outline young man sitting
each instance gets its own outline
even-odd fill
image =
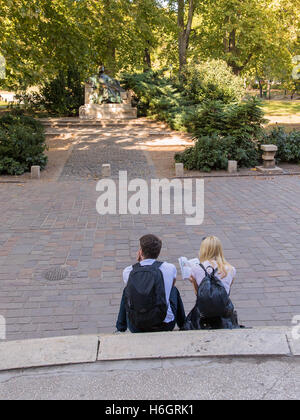
[[[175,265],[165,262],[158,262],[157,259],[161,251],[162,243],[160,239],[154,235],[149,234],[140,238],[140,248],[137,255],[137,263],[132,266],[127,267],[123,272],[123,279],[126,286],[124,290],[121,302],[120,309],[116,325],[117,331],[124,332],[128,328],[132,333],[162,331],[172,331],[176,324],[181,328],[185,321],[185,314],[183,304],[178,290],[175,286],[177,271]]]

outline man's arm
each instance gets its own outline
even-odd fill
[[[132,270],[132,266],[129,266],[125,268],[123,272],[123,281],[125,284],[126,286],[129,278],[130,273]]]
[[[174,265],[173,280],[173,286],[171,287],[174,287],[176,283],[177,274],[177,270],[175,266]]]

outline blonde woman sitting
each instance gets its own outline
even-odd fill
[[[190,280],[193,285],[197,299],[195,306],[187,317],[183,330],[200,329],[240,328],[234,307],[229,297],[232,284],[236,275],[236,269],[226,261],[220,240],[214,236],[209,236],[202,241],[199,254],[200,264],[192,267]],[[220,312],[214,309],[220,307]]]
[[[199,258],[200,262],[206,269],[210,266],[218,269],[216,273],[216,277],[221,281],[226,290],[229,296],[234,279],[236,275],[236,269],[232,265],[228,263],[225,259],[221,242],[216,236],[208,236],[202,241],[199,253]],[[190,280],[193,285],[197,296],[198,288],[205,277],[205,272],[200,265],[195,265],[197,266],[193,266],[191,275]]]

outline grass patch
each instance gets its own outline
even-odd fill
[[[263,108],[267,116],[268,115],[279,116],[283,116],[300,115],[300,102],[299,100],[289,101],[288,100],[284,101],[285,100],[279,101],[271,100],[269,101],[267,100],[263,102]]]

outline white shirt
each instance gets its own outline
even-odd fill
[[[230,288],[233,280],[236,275],[236,270],[233,266],[232,269],[228,271],[227,276],[223,278],[222,279],[218,272],[216,273],[216,277],[221,281],[225,288],[229,296],[230,292]],[[205,277],[205,273],[203,269],[198,265],[196,265],[192,267],[192,271],[191,273],[193,277],[194,277],[196,281],[198,286],[200,285],[202,281]],[[212,266],[213,266],[214,269],[217,265],[215,261],[214,260],[212,265],[208,260],[202,263],[202,264],[207,270],[207,267]]]
[[[166,323],[172,322],[175,318],[170,305],[170,294],[173,284],[175,278],[176,280],[177,272],[176,267],[172,264],[165,262],[159,268],[163,275],[164,283],[165,287],[166,301],[168,306],[167,315],[164,321]],[[129,266],[124,269],[123,274],[123,279],[125,284],[127,284],[129,277],[129,275],[133,268],[132,266]],[[145,259],[140,262],[141,266],[148,265],[152,265],[155,260],[153,259]]]

